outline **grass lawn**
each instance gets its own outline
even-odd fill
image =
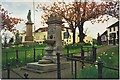
[[[36,45],[36,46],[32,46],[20,47],[15,47],[6,49],[6,48],[2,50],[2,67],[3,69],[6,68],[6,61],[7,61],[9,62],[7,63],[10,63],[12,68],[16,67],[16,65],[23,66],[27,64],[25,63],[33,62],[34,61],[34,47],[35,47],[35,49],[43,49],[47,46],[45,45]],[[41,59],[42,59],[42,51],[43,50],[35,50],[36,56],[36,61],[37,61]],[[72,49],[69,49],[69,53],[74,53],[81,52],[81,50],[80,46],[78,46],[74,49],[70,48]],[[16,51],[18,48],[18,63],[16,63]],[[64,54],[67,54],[67,48],[66,50],[65,46],[63,46],[64,50]],[[92,47],[92,45],[85,45],[82,47]],[[7,60],[6,59],[6,50],[8,53],[8,60]],[[98,48],[102,47],[104,46],[95,46]],[[25,50],[27,50],[26,53],[26,59],[25,56]],[[82,48],[85,50],[87,50],[87,48]],[[88,49],[91,50],[92,50],[92,48]],[[44,51],[43,51],[44,54],[46,52]],[[73,45],[73,47],[75,46],[77,45]]]
[[[6,61],[12,65],[10,66],[14,68],[16,65],[22,66],[26,64],[26,63],[33,62],[34,61],[34,46],[27,46],[25,47],[16,47],[5,49],[2,50],[2,67],[3,69],[6,68]],[[42,50],[35,50],[36,56],[36,61],[40,60],[42,58]],[[35,49],[44,49],[46,45],[37,45],[36,47],[35,45]],[[16,63],[16,51],[18,48],[18,63]],[[7,60],[6,59],[6,52],[8,52],[8,60]],[[26,51],[26,59],[25,56],[25,49]],[[44,54],[46,52],[44,51],[43,51]]]
[[[96,62],[98,62],[100,60],[102,60],[104,66],[111,67],[118,69],[119,67],[119,50],[118,46],[111,49],[106,50],[108,51],[101,52],[97,54],[97,61]],[[95,65],[88,65],[88,67],[86,67],[82,70],[81,71],[79,76],[78,74],[78,78],[98,78],[98,66],[97,65],[93,66]],[[119,71],[112,70],[105,68],[104,67],[102,72],[103,74],[103,78],[119,78]]]

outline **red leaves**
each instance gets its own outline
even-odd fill
[[[4,9],[3,7],[1,11],[4,11]]]
[[[5,9],[4,11],[4,8],[1,9],[0,7],[0,10],[2,11],[2,15],[1,13],[2,17],[2,21],[3,23],[2,27],[4,27],[1,29],[9,30],[10,32],[14,32],[16,30],[14,29],[13,29],[15,25],[21,22],[21,21],[25,21],[22,19],[9,17],[8,13]],[[1,4],[0,6],[1,8]]]
[[[41,16],[43,20],[42,21],[43,25],[45,23],[48,17],[51,13],[54,13],[58,15],[62,15],[62,19],[63,17],[65,21],[66,20],[69,23],[73,24],[76,22],[74,21],[78,21],[76,23],[76,26],[80,21],[83,22],[83,23],[87,20],[94,20],[90,23],[94,24],[95,22],[99,23],[100,22],[104,23],[103,22],[108,20],[110,18],[108,18],[105,20],[103,20],[103,16],[98,19],[99,16],[106,14],[106,12],[110,12],[108,13],[113,15],[113,13],[115,17],[116,16],[119,14],[116,15],[116,12],[118,8],[115,9],[115,6],[118,5],[114,2],[103,2],[99,4],[93,1],[94,2],[89,3],[91,2],[87,2],[85,6],[85,2],[79,3],[81,2],[76,3],[76,2],[67,3],[63,2],[56,2],[52,4],[54,5],[49,6],[45,6],[39,5],[39,8],[42,9],[43,9],[44,13],[45,14]],[[72,27],[74,27],[73,25]],[[81,20],[82,18],[82,21]],[[95,20],[96,19],[98,20]]]

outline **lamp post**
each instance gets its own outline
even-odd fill
[[[33,13],[34,25],[34,42],[35,40],[35,4],[34,0],[33,1]]]

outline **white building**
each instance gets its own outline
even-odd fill
[[[117,21],[117,22],[113,24],[107,28],[108,40],[108,45],[114,44],[113,45],[119,44],[119,21]]]

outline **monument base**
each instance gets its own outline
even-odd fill
[[[25,70],[37,73],[44,73],[54,71],[58,70],[57,69],[57,64],[53,63],[51,63],[45,64],[47,63],[43,64],[39,64],[38,62],[33,62],[35,63],[28,63],[26,67],[21,68],[21,70]],[[65,69],[69,67],[71,65],[67,62],[64,62],[60,64],[60,68],[63,69]],[[46,62],[47,61],[41,60],[42,62]],[[47,62],[49,62],[48,60]]]
[[[25,46],[30,45],[34,45],[38,44],[38,43],[31,41],[27,41],[23,42],[24,47]]]
[[[44,60],[49,60],[53,62],[53,63],[57,63],[57,56],[52,55],[54,56],[46,56],[46,55],[41,59]],[[66,62],[68,60],[66,58],[60,57],[60,63]]]
[[[25,41],[33,41],[33,36],[25,36]]]

